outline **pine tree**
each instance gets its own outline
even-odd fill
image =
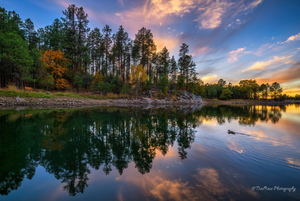
[[[65,35],[63,46],[63,50],[65,53],[65,57],[67,57],[72,63],[71,69],[75,70],[74,71],[74,75],[77,75],[78,71],[79,62],[78,61],[77,49],[78,43],[77,44],[78,30],[77,32],[78,23],[76,19],[76,15],[78,8],[73,4],[67,8],[67,10],[62,11],[65,16],[64,18],[61,18],[63,22]]]
[[[146,65],[147,67],[147,75],[149,75],[149,60],[150,62],[152,58],[151,58],[156,51],[156,46],[153,39],[153,34],[152,34],[150,29],[147,29],[143,27],[143,28],[139,30],[137,34],[135,35],[134,46],[134,50],[133,54],[135,58],[139,58],[140,60],[140,64],[145,68]]]
[[[169,72],[169,70],[170,58],[168,49],[165,47],[164,47],[161,52],[158,53],[158,68],[157,72],[158,74],[162,74],[163,76],[167,76]]]
[[[63,24],[59,19],[55,19],[51,26],[48,28],[50,28],[49,30],[50,32],[48,36],[49,36],[49,49],[51,49],[58,50],[62,48],[62,44],[64,39],[63,27]]]
[[[24,27],[26,39],[29,45],[29,50],[31,50],[37,47],[38,40],[36,31],[35,31],[33,22],[29,19],[29,18],[25,20]]]
[[[179,55],[180,57],[178,63],[180,67],[179,70],[180,70],[180,74],[185,77],[186,71],[188,67],[187,68],[188,62],[188,58],[186,54],[189,52],[188,46],[189,47],[187,44],[183,43],[180,47]]]
[[[86,69],[88,62],[89,64],[89,58],[87,42],[87,35],[90,30],[90,29],[88,26],[89,20],[87,19],[88,15],[85,12],[82,7],[81,7],[77,9],[76,18],[77,16],[78,26],[78,41],[77,52],[79,64],[79,67],[82,71],[82,69],[85,64],[85,71],[86,73]]]
[[[108,75],[108,64],[109,54],[112,42],[111,33],[112,30],[111,29],[109,26],[110,25],[106,25],[102,30],[104,36],[103,41],[104,39],[105,55],[105,65],[106,63],[105,67],[104,72],[107,77]]]
[[[175,59],[173,55],[170,62],[170,73],[172,78],[172,82],[175,82],[176,80],[176,76],[178,69],[178,67]]]

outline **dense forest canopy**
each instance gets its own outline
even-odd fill
[[[172,57],[166,46],[158,52],[151,30],[143,27],[135,34],[135,38],[131,39],[122,24],[115,34],[109,25],[105,25],[102,29],[96,27],[90,30],[88,16],[82,7],[77,7],[73,4],[61,13],[63,17],[55,19],[52,24],[42,28],[36,28],[30,19],[22,20],[15,11],[8,11],[0,7],[0,60],[1,88],[14,85],[22,89],[26,86],[54,90],[68,90],[77,89],[77,93],[81,89],[98,93],[142,93],[146,94],[150,91],[155,91],[165,98],[185,90],[206,98],[233,99],[241,98],[266,99],[270,98],[282,100],[289,97],[282,94],[283,90],[278,82],[270,84],[266,83],[259,85],[256,80],[241,80],[236,86],[221,79],[215,84],[205,84],[201,79],[196,71],[196,65],[191,54],[189,54],[189,45],[183,42],[180,48],[177,62],[173,54]],[[143,79],[133,81],[135,77],[143,77]],[[143,70],[138,70],[140,64]],[[300,98],[297,94],[295,98]]]

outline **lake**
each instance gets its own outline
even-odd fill
[[[193,108],[149,109],[110,107],[84,108],[82,109],[0,110],[0,200],[142,200],[284,200],[300,200],[300,104],[284,106],[241,106],[209,105]],[[235,132],[230,134],[228,130]]]

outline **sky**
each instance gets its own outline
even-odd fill
[[[74,4],[78,7],[82,6],[88,15],[89,25],[92,29],[96,27],[102,29],[107,23],[115,33],[121,24],[133,40],[137,31],[143,27],[151,30],[154,36],[155,42],[159,51],[165,46],[177,60],[181,43],[189,44],[189,54],[192,54],[197,66],[197,71],[202,80],[206,83],[216,83],[220,78],[237,85],[241,79],[256,79],[259,84],[279,82],[287,94],[291,95],[300,94],[300,0],[294,0],[185,0],[76,0],[0,0],[0,6],[8,10],[15,10],[23,20],[30,18],[34,23],[36,29],[49,25],[57,18],[63,17],[62,10],[67,9],[68,5]]]

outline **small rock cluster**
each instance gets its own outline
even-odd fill
[[[206,103],[202,100],[201,96],[196,96],[195,94],[187,92],[188,91],[182,91],[184,92],[180,95],[177,95],[177,100],[175,101],[169,98],[163,99],[162,100],[151,98],[143,97],[140,99],[136,99],[130,100],[126,99],[112,100],[107,100],[114,105],[124,106],[129,105],[198,105]]]

